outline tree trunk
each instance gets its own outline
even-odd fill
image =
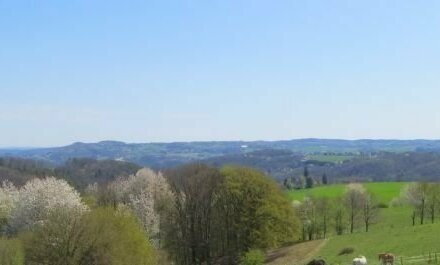
[[[415,226],[415,224],[416,214],[414,210],[413,213],[411,217],[412,217],[412,225]]]
[[[350,229],[350,233],[353,233],[354,229],[354,213],[352,210],[351,215]]]

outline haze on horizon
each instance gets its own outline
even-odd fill
[[[1,1],[0,9],[0,147],[17,146],[57,146],[79,142],[94,142],[104,140],[117,140],[127,142],[160,142],[226,140],[272,140],[305,138],[372,139],[440,139],[440,110],[438,102],[440,95],[440,1],[276,1],[156,1],[134,1],[129,4],[116,1],[85,1],[41,2]]]

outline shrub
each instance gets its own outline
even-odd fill
[[[345,255],[352,254],[354,252],[354,248],[350,247],[345,247],[347,248],[344,248],[340,251],[338,255],[341,256],[341,255]]]
[[[389,205],[386,203],[380,202],[382,203],[378,203],[377,206],[379,208],[383,208],[381,209],[388,208],[389,208]]]
[[[26,264],[48,264],[79,265],[101,264],[120,265],[150,265],[157,264],[155,258],[155,252],[147,236],[136,218],[129,212],[116,211],[110,208],[97,208],[84,214],[75,218],[69,218],[69,215],[61,211],[53,214],[44,224],[37,226],[34,230],[22,235],[26,254]]]
[[[247,252],[242,256],[240,264],[243,265],[263,265],[265,260],[265,256],[263,252],[261,250],[253,249],[254,250],[250,250]]]
[[[16,239],[0,239],[0,264],[5,265],[23,265],[24,263],[24,252],[20,241]]]

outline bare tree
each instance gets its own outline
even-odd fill
[[[363,213],[362,211],[363,216],[363,220],[365,225],[365,231],[368,232],[369,230],[370,225],[377,220],[379,213],[379,208],[377,202],[372,195],[366,192],[365,191],[363,195],[362,205]]]
[[[326,238],[328,232],[328,228],[330,216],[331,208],[331,204],[328,198],[319,198],[317,199],[316,200],[316,210],[319,218],[318,223],[319,232],[321,232],[323,238]]]
[[[334,201],[334,213],[333,213],[335,229],[337,235],[342,235],[344,232],[346,225],[345,219],[346,215],[346,209],[342,202],[344,202],[343,198],[339,198]]]
[[[363,186],[360,184],[349,184],[347,187],[347,191],[345,195],[345,203],[349,217],[350,233],[353,233],[361,212],[362,210],[362,203],[365,195],[364,194],[365,192]]]
[[[421,182],[419,183],[413,183],[409,185],[405,191],[405,196],[409,204],[413,206],[415,214],[417,214],[418,215],[420,220],[420,224],[424,224],[424,220],[426,209],[427,200],[428,198],[429,184],[425,182]]]
[[[168,173],[169,178],[172,190],[175,195],[174,207],[171,211],[172,218],[167,226],[167,237],[168,245],[179,264],[187,265],[212,264],[212,257],[213,251],[212,240],[214,215],[213,210],[217,198],[216,194],[222,181],[222,176],[218,170],[202,164],[192,164],[180,167]]]
[[[431,220],[431,223],[434,223],[438,205],[440,198],[438,194],[440,191],[440,187],[439,183],[430,183],[428,186],[427,204],[428,212],[429,215]]]

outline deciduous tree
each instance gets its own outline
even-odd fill
[[[16,201],[11,211],[9,225],[12,232],[15,232],[30,229],[37,224],[44,223],[52,212],[61,209],[75,213],[86,211],[88,209],[82,202],[78,192],[64,180],[51,177],[46,177],[48,178],[40,179],[36,178],[29,181],[21,188],[19,189]]]

